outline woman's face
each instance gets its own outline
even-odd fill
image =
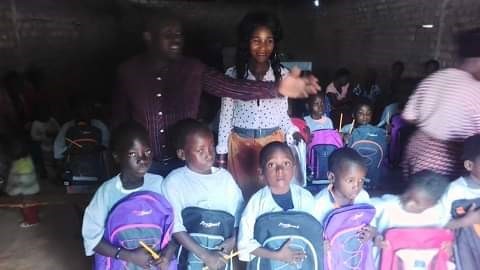
[[[250,54],[253,59],[258,63],[265,63],[269,61],[271,55],[275,45],[273,34],[269,28],[262,26],[256,28],[252,35],[250,39]]]

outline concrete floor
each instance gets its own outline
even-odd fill
[[[29,228],[20,228],[19,223],[23,220],[19,210],[11,208],[5,209],[0,209],[0,269],[5,270],[30,270],[34,269],[39,270],[80,270],[91,269],[91,260],[84,255],[83,250],[83,246],[80,231],[80,219],[73,206],[74,205],[55,205],[42,207],[40,211],[40,224]]]

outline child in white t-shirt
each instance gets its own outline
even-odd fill
[[[211,251],[201,246],[189,235],[182,218],[182,211],[189,207],[197,207],[210,210],[220,210],[228,213],[235,217],[234,229],[238,228],[241,212],[243,208],[243,199],[242,192],[229,172],[222,168],[213,167],[215,159],[214,137],[208,127],[195,120],[187,119],[178,124],[178,135],[177,156],[185,161],[186,165],[171,172],[162,183],[162,192],[172,205],[175,213],[173,235],[179,244],[189,251],[193,253],[210,269],[218,269],[225,266],[224,254],[229,254],[236,245],[236,230],[232,237],[224,240],[218,247],[219,251]]]
[[[445,216],[445,220],[450,220],[451,207],[453,202],[460,199],[473,199],[480,198],[480,134],[477,134],[466,139],[463,152],[464,166],[469,175],[459,178],[451,183],[441,200],[441,203],[445,211],[448,215]],[[480,224],[480,210],[473,211],[477,208],[480,207],[480,205],[476,205],[476,207],[472,207],[469,213],[462,218],[455,221],[450,221],[449,226],[450,228],[463,227],[473,224]]]

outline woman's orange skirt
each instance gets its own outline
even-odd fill
[[[245,201],[246,201],[258,190],[266,184],[259,180],[259,154],[262,148],[269,143],[275,141],[284,142],[284,133],[279,130],[271,134],[271,135],[260,138],[245,138],[232,131],[229,138],[228,163],[228,168],[242,191]]]

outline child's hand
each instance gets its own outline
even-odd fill
[[[170,267],[170,263],[171,261],[167,258],[161,256],[158,260],[154,261],[153,264],[157,269],[164,270],[168,270]]]
[[[292,135],[293,139],[295,143],[296,144],[298,144],[302,139],[303,141],[303,138],[301,134],[302,133],[296,132],[295,131]]]
[[[147,251],[142,248],[137,248],[137,249],[130,251],[126,251],[125,260],[143,268],[149,269],[151,265],[153,265],[154,262],[150,255]]]
[[[301,262],[306,258],[306,254],[302,251],[298,251],[292,250],[289,246],[291,242],[290,238],[282,247],[282,248],[277,251],[276,255],[276,259],[280,261],[286,262],[290,264],[294,264],[300,262]]]
[[[236,241],[235,237],[231,237],[227,239],[218,247],[224,253],[228,255],[229,254],[230,254],[233,249],[234,249]]]
[[[357,234],[360,241],[364,243],[370,240],[373,240],[374,238],[377,234],[376,228],[372,226],[368,225],[364,226],[364,228],[363,226]]]
[[[377,235],[374,239],[374,245],[382,249],[387,247],[388,246],[388,242],[385,240],[384,240],[383,236],[379,235]]]
[[[224,256],[221,252],[211,251],[207,251],[205,256],[203,256],[202,260],[209,270],[213,270],[217,269],[224,268],[227,262],[226,261],[223,256]]]

